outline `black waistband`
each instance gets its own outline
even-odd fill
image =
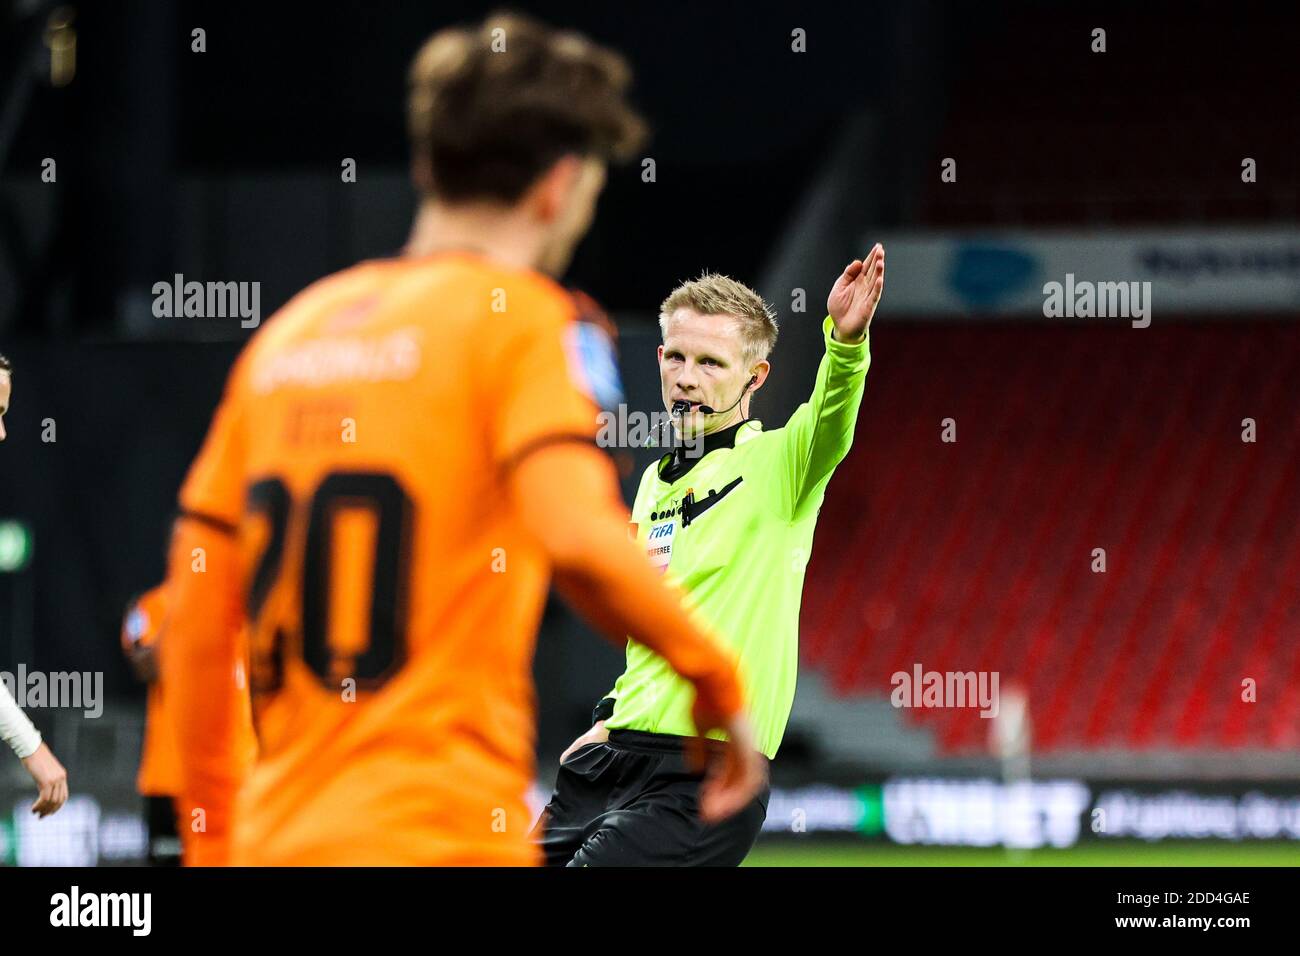
[[[702,739],[709,750],[716,750],[725,746],[725,742],[709,738],[696,738],[626,729],[611,729],[609,733],[609,743],[619,749],[647,751],[657,753],[684,753],[687,742]]]

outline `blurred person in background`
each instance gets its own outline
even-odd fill
[[[38,797],[31,810],[42,818],[58,811],[68,799],[67,773],[31,722],[18,706],[4,682],[0,682],[0,737],[14,752],[32,777],[38,789]],[[9,409],[12,391],[13,368],[8,359],[0,354],[0,441],[5,440],[4,416]]]

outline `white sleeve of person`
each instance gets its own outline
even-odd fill
[[[13,699],[4,683],[0,681],[0,737],[15,753],[19,759],[25,759],[35,753],[42,741],[41,735]]]

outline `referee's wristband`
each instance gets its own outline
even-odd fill
[[[594,708],[592,714],[592,723],[594,724],[602,720],[606,720],[612,716],[614,709],[616,698],[610,697],[605,697]]]

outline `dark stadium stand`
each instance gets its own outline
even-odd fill
[[[1028,687],[1036,752],[1119,747],[1148,749],[1293,748],[1300,744],[1300,421],[1295,409],[1300,369],[1300,326],[1281,322],[1221,323],[1147,328],[1019,325],[903,326],[880,330],[889,357],[873,366],[853,451],[830,484],[809,569],[802,622],[803,666],[822,673],[836,694],[889,694],[891,674],[919,663],[927,670],[993,670]],[[903,713],[933,730],[943,753],[969,753],[985,749],[988,726],[973,710],[915,709]],[[955,419],[957,442],[940,442],[941,420]],[[1258,703],[1241,702],[1244,678],[1257,682]],[[1093,548],[1105,548],[1106,572],[1092,572]],[[1257,442],[1242,442],[1244,418],[1256,420]]]
[[[922,223],[946,228],[1011,223],[1037,226],[1294,220],[1300,212],[1300,128],[1288,120],[1294,95],[1294,31],[1279,30],[1268,38],[1248,29],[1248,18],[1216,18],[1212,34],[1206,20],[1190,24],[1186,6],[1156,3],[1134,8],[1122,23],[1096,12],[1069,30],[1053,24],[1061,11],[1039,4],[1020,5],[983,39],[969,44],[934,153],[958,160],[956,183],[930,178],[919,209]],[[1091,29],[1109,24],[1106,53],[1091,52]],[[1256,183],[1241,182],[1244,157],[1256,159]],[[1227,76],[1216,64],[1248,47]]]

